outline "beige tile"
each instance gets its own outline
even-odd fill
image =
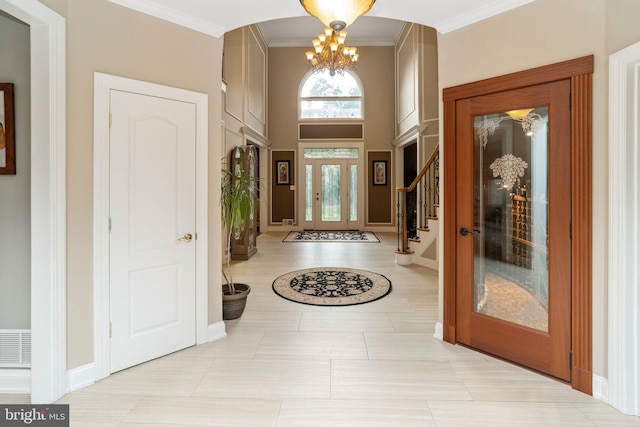
[[[445,402],[429,401],[429,407],[438,427],[481,426],[491,427],[496,426],[582,426],[594,426],[595,424],[590,420],[578,409],[569,404],[519,403],[501,402],[497,403],[479,402]]]
[[[433,336],[437,315],[437,309],[433,310],[409,311],[408,312],[405,307],[404,311],[400,311],[390,310],[389,315],[390,319],[394,327],[394,331],[398,333],[423,333]]]
[[[248,332],[281,331],[294,331],[298,330],[301,314],[300,312],[255,311],[245,311],[241,318],[225,322],[228,335],[232,335],[235,331]]]
[[[258,252],[251,260],[233,262],[234,280],[251,284],[252,290],[246,310],[241,319],[225,322],[228,336],[216,342],[190,348],[116,374],[94,385],[66,396],[60,401],[71,405],[72,425],[85,427],[282,426],[430,426],[558,426],[563,425],[640,426],[640,418],[624,415],[604,403],[574,392],[567,386],[516,366],[458,345],[453,346],[432,338],[438,310],[438,277],[436,272],[419,266],[401,266],[394,263],[396,233],[377,233],[383,243],[377,244],[315,245],[280,243],[286,233],[264,233],[258,237]],[[276,295],[270,286],[276,277],[289,271],[320,266],[346,266],[375,271],[388,277],[393,283],[392,293],[378,301],[351,307],[318,307],[289,302]],[[28,402],[29,396],[17,397]]]
[[[576,407],[598,426],[624,427],[631,426],[640,426],[640,417],[626,415],[614,408],[602,402],[598,401],[587,404],[575,404]]]
[[[82,389],[82,393],[95,393],[103,395],[123,395],[123,394],[135,396],[190,396],[199,384],[204,375],[204,371],[190,374],[182,374],[172,375],[159,372],[157,373],[149,373],[145,372],[137,373],[134,371],[126,370],[114,374],[107,378],[100,381],[89,387]]]
[[[426,401],[412,400],[322,400],[286,399],[282,402],[282,406],[278,420],[278,427],[325,427],[348,426],[384,427],[432,426],[436,425],[431,415]]]
[[[302,359],[367,359],[368,356],[363,334],[359,333],[325,332],[266,332],[254,357],[276,359],[291,358]]]
[[[0,394],[0,402],[3,404],[26,404],[30,403],[31,399],[30,394]]]
[[[201,398],[197,397],[183,398],[175,398],[147,398],[140,401],[125,418],[124,422],[134,425],[145,424],[149,425],[204,426],[237,426],[241,427],[252,426],[275,426],[281,402],[274,400],[265,400],[246,398],[242,399],[214,398]]]
[[[340,360],[332,362],[331,395],[332,399],[347,399],[367,396],[371,399],[401,399],[472,400],[470,395],[460,380],[455,377],[453,369],[447,362],[425,361],[346,361]]]
[[[434,338],[432,334],[402,333],[374,333],[366,332],[365,339],[370,359],[393,360],[425,360],[448,361],[458,358],[464,359],[468,357],[475,358],[476,354],[460,346],[453,346]]]
[[[550,383],[544,383],[528,384],[520,381],[516,383],[512,381],[501,381],[496,377],[492,383],[481,386],[475,385],[467,385],[467,388],[475,401],[508,402],[564,402],[569,403],[596,402],[592,397],[580,392],[573,390],[569,385],[554,385]]]
[[[112,423],[116,425],[123,420],[139,399],[138,397],[131,395],[123,395],[127,390],[121,390],[122,394],[118,395],[103,395],[85,391],[85,389],[64,396],[55,403],[60,404],[69,404],[70,417],[71,423],[79,425],[83,423]]]
[[[279,360],[257,359],[218,359],[194,392],[194,396],[204,396],[238,398],[277,399],[298,397],[303,398],[328,398],[330,391],[330,362],[321,360],[305,360],[287,359]]]
[[[393,332],[393,326],[387,313],[349,312],[325,312],[321,313],[315,312],[310,313],[302,313],[299,330],[303,332],[317,331],[336,332]]]
[[[248,332],[234,331],[234,333],[229,333],[226,337],[213,342],[191,347],[175,354],[175,357],[182,358],[218,358],[222,357],[245,358],[250,358],[254,356],[264,335],[264,332]]]

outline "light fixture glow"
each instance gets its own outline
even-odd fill
[[[346,46],[346,39],[347,33],[344,31],[337,32],[328,28],[328,32],[312,42],[314,46],[315,52],[309,51],[305,53],[308,63],[314,73],[320,73],[328,70],[331,77],[337,73],[343,75],[345,70],[356,70],[358,55],[356,52],[358,48]]]
[[[319,19],[327,26],[338,32],[352,23],[356,19],[369,11],[375,2],[375,0],[300,0],[301,4],[309,14]]]
[[[530,109],[525,109],[506,111],[505,114],[509,115],[513,120],[522,121],[532,110],[533,112],[533,108],[528,108]]]

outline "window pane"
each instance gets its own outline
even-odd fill
[[[359,158],[359,152],[358,148],[304,148],[304,158]]]
[[[323,164],[321,168],[321,194],[321,217],[322,221],[341,221],[341,192],[340,183],[341,185],[340,165],[335,165]]]
[[[338,74],[331,76],[327,73],[311,74],[306,81],[301,92],[301,97],[330,97],[353,96],[362,96],[361,91],[358,83],[351,73],[346,72],[342,77]]]
[[[313,221],[313,188],[312,184],[313,174],[313,165],[305,165],[305,190],[306,188],[305,197],[305,221]]]
[[[357,165],[352,163],[349,167],[349,174],[350,186],[349,195],[350,199],[349,201],[350,217],[350,221],[354,222],[357,221],[357,201],[358,197],[357,184]]]
[[[347,98],[348,99],[306,100],[301,100],[301,105],[300,118],[315,118],[319,119],[326,118],[362,118],[362,103],[361,99],[357,99]]]

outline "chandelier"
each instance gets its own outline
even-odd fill
[[[356,47],[349,47],[345,45],[347,33],[343,30],[360,16],[368,12],[376,0],[300,0],[301,4],[309,14],[317,18],[327,26],[323,35],[319,34],[317,39],[313,39],[314,51],[310,51],[305,54],[313,73],[321,73],[328,70],[331,77],[337,73],[343,75],[345,70],[356,70],[358,56]]]
[[[324,33],[319,34],[317,39],[312,40],[315,52],[311,51],[306,52],[306,56],[313,73],[321,73],[327,70],[332,77],[337,73],[344,76],[344,70],[355,70],[357,67],[357,62],[359,55],[356,53],[358,48],[345,46],[347,31],[337,31],[330,28],[326,28]]]

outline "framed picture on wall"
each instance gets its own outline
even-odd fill
[[[14,127],[13,92],[13,83],[0,83],[0,175],[16,175],[15,152]]]
[[[372,160],[373,172],[373,185],[387,185],[387,160]]]
[[[283,160],[281,161],[276,161],[276,185],[290,185],[290,160]]]

